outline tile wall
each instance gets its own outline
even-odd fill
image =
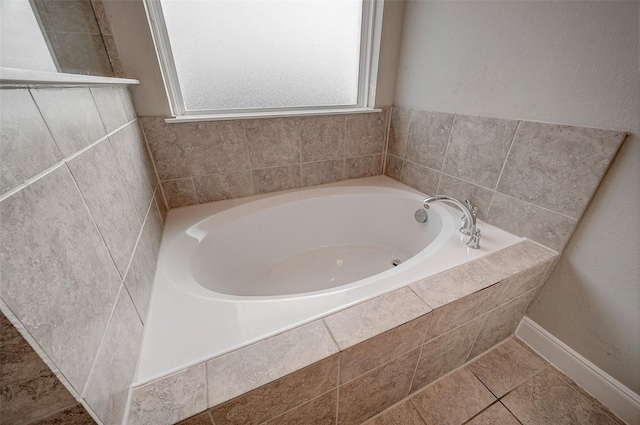
[[[479,218],[513,233],[526,237],[559,251],[563,249],[583,212],[626,136],[625,132],[526,121],[479,117],[408,109],[394,106],[391,119],[385,174],[427,194],[445,194],[460,199],[470,199],[479,209]]]
[[[106,20],[99,24],[94,11],[93,1],[87,0],[67,0],[61,1],[35,0],[33,3],[45,37],[50,45],[51,53],[58,65],[60,72],[104,76],[114,76],[110,58],[104,41],[112,41],[110,31],[106,31],[104,40],[101,31],[107,29]],[[109,53],[116,53],[114,57],[117,61],[117,51],[112,48]]]
[[[105,424],[119,424],[122,420],[135,367],[147,311],[165,212],[154,168],[127,88],[118,86],[76,87],[62,88],[40,87],[3,87],[0,91],[3,106],[1,115],[0,196],[0,269],[0,306],[9,321],[3,320],[3,338],[17,343],[3,345],[2,355],[3,367],[1,415],[16,424],[37,423],[63,408],[70,408],[67,416],[60,420],[69,424],[78,414],[78,399]],[[4,372],[7,363],[12,374],[11,379],[5,379]],[[30,345],[52,371],[47,371]],[[29,344],[23,343],[15,328],[19,330]]]
[[[530,241],[526,241],[454,269],[356,305],[334,314],[134,389],[129,420],[132,425],[149,423],[170,424],[183,420],[180,425],[279,424],[359,424],[481,354],[511,336],[557,260],[559,254]],[[461,275],[474,278],[460,280]]]
[[[141,118],[142,123],[169,208],[173,208],[219,200],[277,191],[381,174],[388,122],[388,109],[382,112],[344,115],[188,123],[165,123],[162,117]]]

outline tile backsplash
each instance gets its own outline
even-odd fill
[[[69,422],[73,420],[90,421],[82,405],[103,423],[121,423],[136,363],[149,301],[165,210],[154,168],[127,87],[116,86],[52,88],[33,86],[29,87],[3,87],[0,91],[3,107],[1,117],[0,238],[3,242],[0,252],[0,290],[4,335],[22,333],[25,338],[10,335],[11,344],[2,344],[3,371],[8,358],[17,367],[10,380],[2,380],[0,414],[16,424],[28,424],[43,420]]]
[[[394,107],[391,116],[385,174],[427,194],[444,194],[460,199],[470,199],[479,209],[479,218],[515,234],[526,237],[558,251],[563,249],[623,141],[626,136],[624,131],[608,130],[535,122],[471,116],[414,110],[402,107]]]
[[[381,174],[388,121],[388,109],[374,113],[305,117],[186,123],[165,123],[162,117],[140,118],[152,154],[169,208],[314,185]]]

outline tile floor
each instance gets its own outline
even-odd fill
[[[577,386],[572,380],[554,368],[515,338],[511,338],[468,365],[448,375],[386,410],[368,421],[363,425],[459,425],[463,424],[476,425],[592,425],[625,424],[604,406]]]

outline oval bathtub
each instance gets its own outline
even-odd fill
[[[316,187],[194,206],[171,211],[166,220],[135,386],[142,384],[204,361],[457,266],[523,240],[488,224],[479,222],[483,237],[480,250],[471,250],[464,245],[468,237],[459,234],[461,212],[443,204],[431,205],[427,223],[418,223],[414,218],[415,211],[421,207],[425,195],[386,177],[381,176]],[[402,261],[397,267],[391,263],[395,260]]]

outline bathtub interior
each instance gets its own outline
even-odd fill
[[[443,220],[436,210],[426,223],[418,223],[413,217],[415,210],[420,207],[420,197],[406,192],[391,192],[386,194],[377,193],[337,194],[329,196],[317,196],[263,209],[259,204],[251,208],[240,206],[210,217],[195,225],[200,231],[191,228],[185,233],[204,235],[193,251],[190,264],[193,277],[202,286],[218,293],[242,296],[266,296],[307,293],[342,286],[377,274],[394,267],[393,261],[406,262],[431,244],[443,230]]]
[[[297,189],[274,195],[263,195],[217,202],[172,210],[169,214],[165,225],[139,362],[133,387],[139,386],[291,329],[468,262],[517,243],[524,239],[486,223],[478,222],[484,234],[480,249],[474,250],[464,246],[468,237],[458,233],[460,213],[457,209],[443,205],[433,205],[429,211],[431,227],[435,229],[438,224],[433,210],[441,211],[442,229],[428,245],[399,266],[339,287],[291,295],[251,296],[228,295],[205,288],[193,276],[191,253],[222,224],[215,221],[242,223],[242,219],[255,220],[252,225],[266,227],[255,214],[256,210],[265,211],[280,204],[283,199],[295,200],[301,192],[309,193],[309,189]],[[316,191],[339,189],[349,196],[357,196],[361,193],[394,193],[398,196],[412,199],[409,215],[405,220],[407,226],[419,226],[413,215],[424,195],[396,181],[383,176],[367,178],[330,184],[311,190]],[[402,242],[393,242],[394,231],[389,231],[389,245],[399,250],[398,255],[410,255],[422,246],[412,239]],[[348,220],[360,219],[384,233],[389,221],[379,222],[374,213],[367,208],[363,218],[357,214]],[[276,226],[270,226],[274,240],[282,238]],[[246,246],[238,242],[237,248],[246,253]],[[272,244],[268,243],[262,249],[273,250]],[[246,261],[242,265],[248,268],[254,267]],[[248,233],[245,243],[253,241]],[[203,259],[211,262],[211,257]]]

